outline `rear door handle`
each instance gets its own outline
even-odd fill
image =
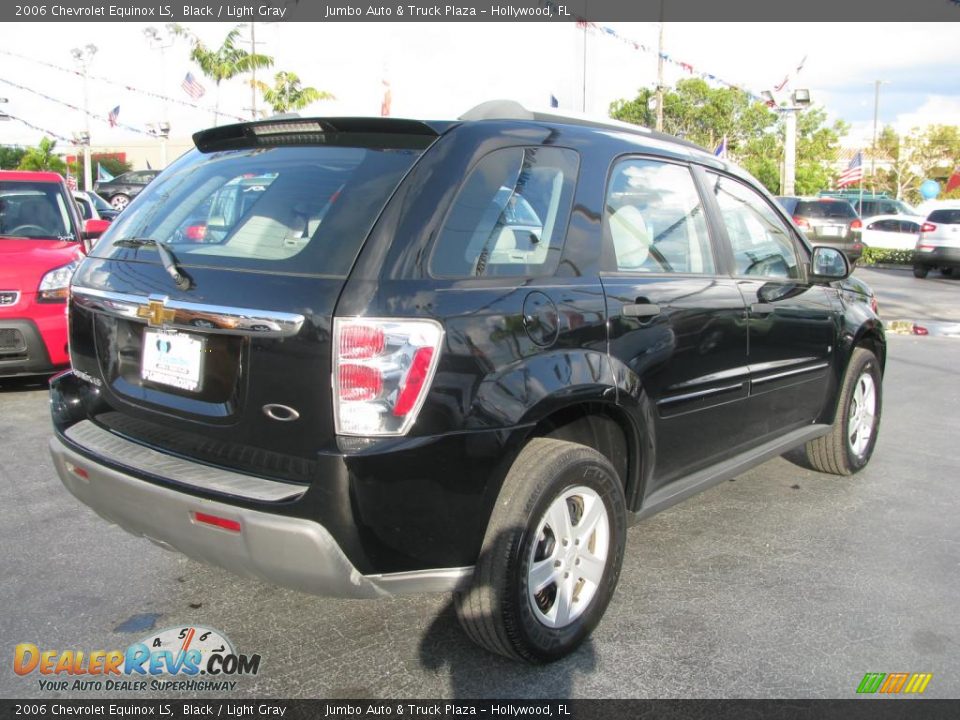
[[[750,306],[750,311],[751,315],[758,316],[766,315],[774,313],[776,309],[775,304],[765,303],[755,303]]]
[[[652,318],[662,313],[659,305],[650,303],[634,303],[632,304],[625,304],[622,308],[622,316],[641,318]]]

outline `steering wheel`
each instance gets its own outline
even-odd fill
[[[11,235],[18,235],[20,231],[27,230],[34,230],[38,231],[43,235],[49,235],[51,234],[48,229],[35,224],[23,224],[12,229],[7,232]]]

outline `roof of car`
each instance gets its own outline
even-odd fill
[[[0,170],[0,181],[29,182],[39,182],[62,183],[63,179],[61,175],[55,172],[43,171],[4,171]]]
[[[378,117],[300,117],[293,114],[206,129],[194,134],[193,139],[197,148],[205,152],[232,148],[253,142],[271,144],[284,138],[297,140],[311,133],[379,133],[427,137],[438,137],[455,126],[474,122],[497,121],[569,126],[617,133],[651,145],[663,143],[710,161],[718,167],[729,167],[728,163],[690,141],[643,127],[609,118],[594,117],[553,108],[545,110],[528,109],[513,100],[495,100],[478,105],[454,120],[420,120]]]

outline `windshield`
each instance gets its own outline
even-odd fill
[[[71,227],[70,215],[63,195],[56,184],[48,182],[7,182],[0,182],[0,236],[36,239],[76,240]]]
[[[118,243],[126,238],[151,238],[173,250],[181,267],[215,267],[344,276],[388,197],[419,155],[419,150],[300,146],[245,149],[204,154],[194,150],[152,182],[131,207],[124,211],[92,254],[102,257],[125,258],[156,252],[155,248]]]

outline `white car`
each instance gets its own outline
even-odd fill
[[[861,241],[865,247],[895,250],[914,250],[925,218],[919,216],[901,215],[878,215],[865,220],[861,233]]]

